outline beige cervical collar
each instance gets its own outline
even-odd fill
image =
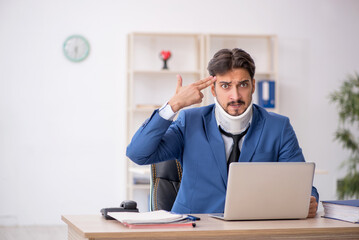
[[[217,125],[220,125],[223,130],[229,133],[234,134],[238,134],[244,131],[249,125],[252,119],[253,112],[252,109],[252,101],[251,103],[244,113],[238,116],[233,116],[227,113],[218,102],[215,97],[214,99],[215,105],[215,115],[217,123]]]

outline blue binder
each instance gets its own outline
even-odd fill
[[[266,108],[275,108],[275,82],[272,80],[260,80],[258,83],[258,104],[263,107]]]

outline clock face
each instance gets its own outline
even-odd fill
[[[82,61],[87,58],[90,49],[88,41],[83,37],[79,35],[72,35],[66,39],[63,46],[63,50],[65,55],[69,60],[74,62],[78,62]]]

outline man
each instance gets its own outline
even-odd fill
[[[127,149],[127,156],[138,164],[149,164],[174,159],[178,159],[182,165],[183,171],[181,186],[173,206],[172,211],[179,213],[216,213],[224,211],[224,207],[228,173],[228,167],[227,162],[237,161],[244,162],[301,162],[305,161],[294,131],[287,117],[268,112],[262,108],[252,103],[252,96],[255,90],[255,64],[250,55],[241,49],[222,49],[216,53],[208,65],[208,69],[210,76],[186,86],[182,86],[182,79],[179,75],[175,95],[160,109],[155,111],[152,115],[135,134]],[[202,101],[203,95],[201,91],[210,86],[216,104],[198,108],[193,108],[181,111],[176,121],[172,121],[177,112],[184,108]],[[308,217],[315,217],[319,195],[313,186]],[[232,135],[241,135],[233,138]]]

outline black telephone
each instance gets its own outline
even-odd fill
[[[127,200],[122,202],[119,208],[105,208],[101,209],[101,212],[103,216],[106,220],[116,220],[107,214],[110,212],[139,212],[139,210],[137,208],[137,204],[135,201],[129,200]]]

